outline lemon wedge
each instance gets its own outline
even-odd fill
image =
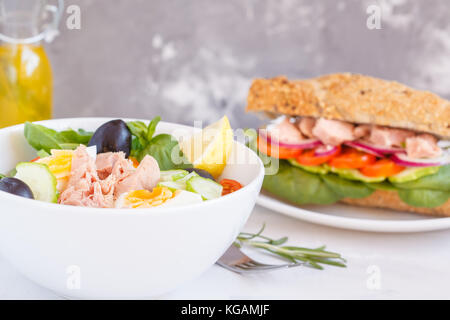
[[[188,160],[193,164],[194,168],[202,169],[207,171],[215,178],[219,177],[225,167],[232,148],[233,134],[228,118],[225,116],[218,121],[204,128],[202,131],[180,141],[180,148]]]

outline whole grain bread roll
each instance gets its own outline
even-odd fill
[[[357,123],[363,123],[402,128],[431,133],[444,138],[450,138],[450,102],[437,96],[431,92],[416,90],[399,83],[357,74],[342,73],[344,74],[331,74],[312,79],[290,81],[282,76],[271,79],[257,79],[253,81],[247,99],[247,111],[264,112],[275,115],[280,114],[295,116],[303,116],[320,117]]]
[[[289,81],[286,77],[282,76],[270,79],[258,79],[254,80],[249,91],[246,111],[263,112],[272,116],[281,115],[319,117],[356,123],[362,123],[401,128],[430,133],[450,140],[450,102],[430,92],[416,90],[399,83],[357,74],[342,73],[326,75],[314,79]],[[348,204],[369,207],[376,207],[439,216],[450,216],[450,200],[437,208],[423,208],[411,206],[403,202],[395,191],[378,190],[368,197],[360,199],[345,199],[340,202]]]
[[[405,211],[435,216],[450,216],[450,200],[438,207],[434,208],[413,207],[403,202],[398,195],[396,191],[377,190],[369,196],[365,198],[357,199],[353,199],[347,198],[340,201],[347,204],[368,207],[385,208],[400,211]]]

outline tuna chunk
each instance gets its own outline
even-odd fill
[[[68,183],[67,188],[72,187],[76,189],[87,189],[93,182],[98,181],[98,177],[94,160],[88,154],[85,146],[81,145],[74,151],[72,158],[71,170],[70,177]]]
[[[110,152],[106,152],[108,153],[101,153],[97,155],[96,162],[97,173],[100,178],[103,179],[107,178],[112,172],[114,165],[120,160],[125,159],[125,153],[121,152],[114,153]]]
[[[72,159],[72,164],[70,176],[66,189],[60,194],[59,203],[62,204],[78,206],[95,207],[101,208],[105,207],[109,208],[114,206],[113,191],[111,189],[109,193],[103,193],[99,177],[98,177],[94,159],[89,156],[85,146],[79,146],[74,152]]]
[[[354,140],[353,130],[354,126],[351,124],[340,121],[334,120],[328,120],[321,117],[316,123],[313,129],[314,136],[321,140],[324,144],[337,146],[341,144],[346,141],[350,141]]]
[[[369,125],[359,125],[354,128],[353,133],[355,139],[365,139],[369,137],[371,132],[371,126]]]
[[[308,117],[304,117],[302,118],[301,118],[298,124],[298,126],[300,130],[303,135],[309,138],[314,138],[313,129],[316,123],[316,119]]]
[[[115,197],[119,196],[123,193],[134,190],[152,190],[156,186],[160,179],[160,170],[157,162],[152,156],[146,155],[139,165],[137,169],[132,173],[118,182],[115,189]]]
[[[406,149],[408,157],[413,158],[433,158],[441,156],[442,150],[437,144],[437,139],[433,136],[429,134],[421,134],[416,136],[407,138],[406,141]]]
[[[110,208],[114,207],[114,199],[112,194],[106,194],[106,195],[102,193],[100,182],[96,182],[92,184],[88,190],[80,189],[75,189],[74,187],[70,187],[63,192],[59,200],[60,204],[89,207],[102,208]]]
[[[395,129],[377,126],[372,129],[369,140],[375,145],[385,147],[402,147],[406,141],[406,139],[415,135],[414,132],[406,130],[400,129]]]
[[[271,139],[275,141],[278,141],[286,143],[296,143],[300,142],[304,140],[304,138],[302,134],[295,124],[291,123],[287,117],[283,121],[278,124],[271,130],[269,134]]]

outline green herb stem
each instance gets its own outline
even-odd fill
[[[314,249],[296,246],[281,246],[289,239],[285,237],[275,240],[261,234],[265,228],[265,223],[262,228],[256,233],[251,233],[243,232],[239,234],[236,243],[239,247],[245,245],[264,250],[288,260],[292,262],[296,262],[300,261],[313,268],[319,269],[323,269],[322,264],[339,267],[346,267],[346,260],[339,254],[334,252],[326,251],[324,246]],[[265,240],[266,241],[258,241],[257,238]]]

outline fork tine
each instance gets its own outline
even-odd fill
[[[287,263],[279,265],[274,265],[264,264],[256,261],[250,258],[243,253],[240,249],[233,245],[228,248],[228,249],[225,253],[216,263],[221,266],[231,271],[242,274],[245,273],[258,272],[274,270],[285,268],[289,268],[304,265],[306,264],[304,262],[292,263]]]

